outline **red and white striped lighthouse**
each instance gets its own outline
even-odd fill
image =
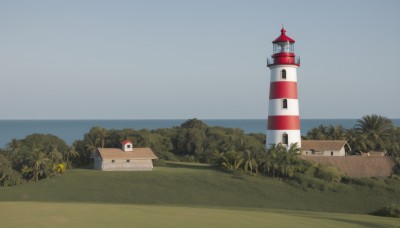
[[[271,147],[272,145],[281,143],[283,146],[288,147],[294,143],[298,143],[298,146],[301,146],[301,136],[300,129],[299,108],[297,90],[297,69],[300,65],[300,59],[294,55],[294,46],[295,40],[287,36],[284,28],[282,27],[280,36],[272,42],[273,44],[273,55],[267,59],[267,65],[271,71],[269,102],[268,116],[267,139],[267,147]]]

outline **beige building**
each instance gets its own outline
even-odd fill
[[[94,159],[94,169],[105,171],[149,171],[153,169],[153,165],[152,160],[158,158],[150,148],[133,148],[132,142],[130,140],[126,140],[121,142],[122,148],[98,148],[96,152],[93,157]]]
[[[345,150],[345,145],[347,144],[347,140],[302,140],[301,145],[301,154],[304,155],[335,156],[344,156],[346,155]]]

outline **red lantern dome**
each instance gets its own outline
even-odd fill
[[[300,59],[294,55],[294,46],[295,40],[291,38],[286,35],[286,30],[282,27],[281,31],[281,35],[272,42],[273,44],[273,52],[272,59],[268,58],[267,61],[267,66],[278,65],[284,64],[287,65],[293,65],[300,66]]]
[[[286,30],[282,27],[281,31],[281,35],[272,42],[273,43],[282,42],[286,42],[295,43],[295,40],[294,40],[286,35],[285,32],[286,34]]]

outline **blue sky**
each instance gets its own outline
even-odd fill
[[[374,113],[393,118],[400,118],[399,92],[400,82],[399,64],[400,40],[400,1],[242,1],[236,0],[190,1],[93,1],[0,1],[0,119],[185,119],[189,118],[214,119],[261,119],[267,116],[270,71],[265,65],[266,57],[272,54],[272,42],[279,34],[283,22],[289,36],[296,40],[295,51],[301,58],[302,66],[298,69],[300,114],[301,118],[359,118],[364,115]]]

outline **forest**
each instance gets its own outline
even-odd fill
[[[315,164],[300,159],[299,154],[300,149],[295,143],[287,150],[281,145],[276,145],[268,150],[265,147],[266,135],[261,133],[254,133],[246,134],[242,129],[217,127],[208,126],[199,119],[190,119],[178,126],[170,128],[152,130],[144,129],[139,130],[131,129],[116,130],[99,127],[93,127],[84,135],[83,139],[75,141],[72,145],[68,145],[61,139],[56,136],[48,134],[32,134],[23,139],[13,139],[6,146],[0,150],[0,186],[9,186],[59,175],[67,169],[76,167],[85,168],[91,168],[93,161],[91,157],[97,148],[108,147],[120,147],[120,142],[130,138],[134,143],[134,147],[150,147],[159,158],[154,164],[160,166],[165,165],[165,161],[174,161],[195,162],[212,164],[226,171],[237,172],[253,175],[263,175],[282,178],[296,178],[304,174],[322,178],[331,182],[338,182],[345,176],[337,168]],[[331,140],[347,140],[350,149],[346,151],[348,155],[357,155],[363,152],[372,151],[384,151],[396,161],[395,173],[399,175],[400,153],[400,127],[396,127],[390,119],[377,115],[366,115],[357,121],[357,123],[353,128],[347,129],[340,125],[334,126],[325,126],[321,125],[308,131],[302,139]]]

